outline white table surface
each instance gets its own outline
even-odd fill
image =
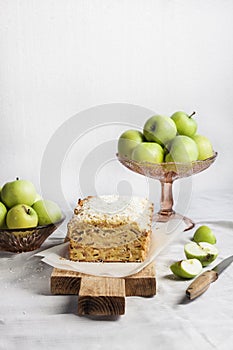
[[[157,294],[154,298],[126,297],[126,312],[124,316],[108,318],[81,317],[77,315],[77,296],[56,296],[50,294],[50,276],[53,268],[40,261],[40,257],[32,257],[34,253],[12,254],[0,251],[0,349],[82,349],[94,350],[115,349],[157,349],[167,350],[198,349],[224,349],[228,350],[232,348],[233,340],[233,264],[224,271],[216,282],[212,284],[207,292],[197,299],[191,302],[184,302],[185,291],[190,281],[179,280],[172,275],[168,266],[174,261],[184,258],[183,246],[192,237],[194,229],[183,233],[156,258],[157,282]],[[212,193],[205,193],[194,195],[191,201],[188,215],[198,224],[207,224],[212,228],[217,238],[217,246],[219,250],[218,262],[233,253],[233,239],[232,192],[213,191]],[[56,231],[44,244],[42,249],[61,242],[56,236]]]

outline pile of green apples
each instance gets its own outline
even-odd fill
[[[201,225],[195,232],[191,241],[185,244],[184,248],[184,252],[187,259],[178,261],[170,265],[170,270],[177,276],[182,278],[189,279],[193,278],[199,274],[202,270],[202,268],[207,266],[213,262],[217,258],[218,254],[218,250],[215,245],[216,241],[216,238],[212,230],[206,225]]]
[[[128,130],[123,133],[118,140],[118,155],[140,162],[160,163],[165,162],[170,162],[185,163],[200,160],[204,160],[214,155],[214,153],[212,145],[209,139],[202,135],[197,134],[197,123],[195,119],[193,119],[195,112],[190,115],[182,111],[179,111],[174,113],[171,117],[160,115],[153,116],[146,121],[143,128],[143,132],[136,130]]]
[[[46,225],[57,222],[62,218],[62,214],[61,210],[57,204],[50,200],[43,200],[37,192],[33,184],[29,181],[16,179],[17,180],[5,183],[0,192],[0,228],[17,229],[22,229]]]

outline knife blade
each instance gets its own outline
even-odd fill
[[[216,281],[220,273],[221,274],[233,261],[233,255],[225,259],[217,265],[211,270],[208,270],[203,273],[196,278],[189,286],[186,291],[186,296],[191,300],[192,300],[204,293],[209,287],[212,282]]]

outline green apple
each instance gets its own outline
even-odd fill
[[[132,152],[137,145],[144,141],[145,141],[145,139],[144,134],[137,130],[127,130],[121,135],[118,141],[118,151],[119,155],[129,158],[131,158]]]
[[[199,274],[202,270],[202,266],[201,262],[197,259],[189,259],[187,260],[183,260],[173,263],[170,267],[170,269],[176,276],[184,278],[193,278]]]
[[[33,204],[39,200],[40,200],[43,198],[37,193]]]
[[[139,162],[159,163],[163,162],[164,156],[164,152],[162,147],[158,144],[154,142],[143,142],[137,146],[134,150],[132,154],[132,159]]]
[[[181,135],[175,137],[172,141],[166,145],[166,147],[169,153],[166,155],[165,160],[166,162],[170,162],[172,161],[176,162],[185,163],[194,161],[198,159],[198,149],[196,144],[195,141],[187,136]]]
[[[165,162],[168,162],[166,163],[170,162],[174,162],[174,161],[170,153],[166,154],[165,158]]]
[[[18,177],[15,181],[9,182],[4,185],[1,192],[1,198],[3,203],[9,208],[10,208],[18,204],[25,204],[29,206],[33,204],[36,197],[36,190],[34,186],[30,181],[24,180],[19,180]]]
[[[185,243],[184,250],[185,254],[188,259],[196,258],[197,259],[202,263],[202,266],[207,266],[215,260],[218,255],[218,251],[216,247],[213,245],[209,243],[205,242],[200,242],[198,243],[194,242],[190,242],[186,244]]]
[[[36,212],[38,216],[38,221],[39,225],[46,225],[57,222],[62,218],[62,214],[61,210],[58,205],[54,202],[50,200],[38,200],[38,201],[34,203],[32,207]]]
[[[25,204],[18,204],[10,209],[7,214],[6,217],[6,223],[8,228],[12,229],[25,228],[36,227],[38,223],[38,218],[37,214],[34,209],[29,206]]]
[[[178,134],[183,135],[185,135],[191,137],[196,134],[197,128],[197,122],[191,117],[196,113],[194,112],[190,115],[182,111],[177,111],[179,112],[175,112],[171,117],[171,119],[175,122],[177,129]]]
[[[177,133],[177,129],[174,121],[170,118],[166,116],[159,115],[155,115],[148,119],[145,124],[143,130],[143,132],[145,136],[147,141],[157,142],[159,144],[163,146],[175,137]]]
[[[3,228],[5,225],[5,220],[7,212],[7,210],[5,206],[1,201],[0,204],[0,228]]]
[[[198,149],[199,154],[198,156],[198,160],[204,160],[213,156],[214,153],[212,145],[210,141],[207,137],[198,134],[196,135],[195,135],[191,138],[196,142]]]
[[[216,242],[216,238],[212,231],[208,226],[204,225],[202,225],[196,230],[193,237],[193,241],[198,242],[207,242],[211,244],[215,244]]]

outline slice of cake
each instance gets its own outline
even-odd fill
[[[145,260],[149,249],[152,226],[153,204],[147,200],[137,197],[121,197],[114,195],[109,196],[89,197],[78,201],[77,207],[75,208],[73,217],[68,224],[67,238],[70,242],[69,251],[70,260],[76,261],[97,262],[101,261],[108,262],[140,262]]]

